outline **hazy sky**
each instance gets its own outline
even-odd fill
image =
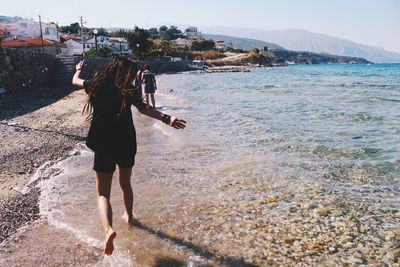
[[[0,15],[29,17],[36,18],[40,13],[44,21],[58,21],[60,25],[66,25],[78,21],[79,16],[84,16],[88,27],[132,27],[136,25],[143,27],[166,25],[224,26],[247,28],[278,29],[297,28],[344,38],[364,44],[384,47],[386,50],[400,52],[400,0],[248,0],[244,1],[230,0],[155,0],[114,0],[110,1],[80,0],[59,1],[53,0],[18,0],[1,3]]]

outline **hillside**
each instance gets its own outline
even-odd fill
[[[283,47],[276,44],[263,41],[259,40],[244,38],[229,36],[223,35],[203,34],[204,38],[208,39],[219,40],[223,40],[226,44],[230,44],[236,49],[250,50],[254,48],[263,49],[264,47],[268,47],[270,49],[284,49]]]
[[[318,53],[303,51],[294,51],[277,49],[275,50],[270,50],[269,55],[271,58],[273,63],[280,64],[288,63],[291,64],[363,64],[372,63],[367,60],[363,58],[333,55],[325,53]]]
[[[263,51],[257,55],[250,53],[241,53],[237,54],[228,52],[224,53],[226,57],[214,60],[207,61],[213,66],[247,66],[251,65],[264,66],[284,66],[290,64],[366,64],[370,62],[362,58],[332,55],[324,53],[320,53],[292,51],[281,49],[272,49],[267,52]]]
[[[237,37],[250,38],[277,44],[284,47],[285,49],[299,51],[307,51],[319,53],[326,53],[344,56],[359,57],[364,58],[370,61],[379,63],[382,62],[400,62],[400,54],[398,53],[386,51],[382,48],[360,44],[352,41],[323,34],[315,33],[303,30],[296,29],[280,30],[272,30],[254,29],[242,28],[220,27],[200,27],[202,31],[212,34],[217,34],[233,36]]]

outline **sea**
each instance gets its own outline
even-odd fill
[[[187,127],[183,130],[176,130],[139,113],[133,108],[135,125],[138,137],[138,152],[132,178],[135,200],[134,211],[136,216],[147,228],[148,238],[144,232],[138,240],[138,234],[126,227],[122,218],[124,209],[118,184],[118,178],[114,177],[111,201],[114,213],[114,227],[117,231],[116,250],[113,257],[105,257],[101,264],[108,266],[135,266],[136,258],[145,245],[151,244],[152,248],[144,251],[163,250],[162,255],[167,256],[172,247],[157,245],[157,232],[166,230],[173,222],[191,214],[185,213],[185,206],[213,203],[228,197],[220,187],[229,182],[252,178],[261,180],[268,176],[272,183],[280,184],[283,180],[290,185],[285,192],[295,191],[310,183],[319,184],[341,197],[369,203],[375,209],[397,209],[400,198],[400,64],[340,64],[336,65],[291,65],[287,67],[257,68],[245,73],[182,73],[159,76],[156,102],[159,110],[187,120]],[[42,190],[40,206],[41,213],[53,224],[73,232],[80,239],[96,247],[101,247],[104,235],[97,211],[94,173],[92,169],[93,153],[82,144],[78,144],[67,159],[42,166],[34,176]],[[398,217],[381,227],[400,227]],[[251,194],[244,185],[241,190],[241,195]],[[278,185],[274,193],[280,190]]]

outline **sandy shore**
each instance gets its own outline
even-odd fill
[[[0,99],[0,131],[1,135],[0,170],[0,266],[109,266],[110,264],[100,248],[93,247],[80,240],[72,232],[52,226],[46,218],[40,215],[38,201],[41,191],[36,188],[24,195],[14,189],[25,186],[41,165],[49,161],[57,161],[67,157],[76,144],[84,140],[89,125],[81,113],[86,98],[84,91],[61,90],[41,90],[34,92],[18,92],[6,96]],[[136,229],[133,239],[135,246],[135,266],[185,266],[189,258],[194,255],[193,251],[182,248],[176,244],[171,244],[171,240],[148,228]],[[143,198],[143,202],[151,202],[153,195],[148,193],[154,191],[154,187],[140,182],[135,188],[135,194],[148,196]],[[145,223],[158,223],[154,220]],[[153,122],[146,120],[146,124]],[[101,228],[100,221],[97,227]]]
[[[93,262],[97,262],[101,256],[99,250],[88,246],[77,240],[72,234],[49,225],[45,219],[40,219],[38,203],[38,198],[40,193],[37,189],[23,195],[14,189],[25,185],[40,165],[48,161],[67,157],[69,152],[78,141],[83,141],[87,130],[84,119],[80,114],[85,100],[84,92],[67,89],[50,90],[43,89],[32,92],[18,92],[7,95],[0,99],[0,132],[1,136],[0,165],[0,222],[0,266],[69,266],[83,265]]]
[[[133,255],[137,266],[185,266],[190,257],[200,257],[213,266],[398,266],[400,259],[398,222],[400,217],[396,191],[384,186],[362,185],[353,188],[343,184],[332,187],[325,181],[300,181],[293,177],[258,177],[257,173],[240,172],[242,162],[233,162],[215,171],[217,184],[201,178],[211,176],[208,169],[193,169],[193,164],[182,155],[182,159],[174,164],[161,164],[170,154],[163,155],[145,147],[158,145],[144,129],[150,130],[154,122],[147,120],[135,120],[139,136],[150,136],[140,140],[137,165],[147,167],[134,169],[134,189],[139,201],[137,209],[142,226],[134,229],[131,240]],[[70,150],[85,137],[88,125],[81,113],[85,98],[84,91],[71,92],[66,90],[54,95],[52,91],[20,92],[0,100],[0,128],[2,149],[0,153],[0,266],[99,266],[104,257],[101,250],[90,246],[79,240],[70,232],[56,228],[40,217],[38,205],[39,190],[32,190],[28,195],[22,195],[13,189],[25,185],[39,166],[47,161],[67,157]],[[189,150],[188,156],[209,159],[213,149],[193,152]],[[231,173],[238,173],[237,178],[229,178]]]

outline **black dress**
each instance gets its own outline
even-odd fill
[[[92,102],[93,111],[91,123],[86,142],[86,145],[96,153],[106,154],[112,157],[132,157],[134,158],[137,151],[136,134],[132,118],[131,105],[133,104],[133,100],[141,99],[141,95],[134,95],[130,100],[125,107],[121,109],[123,99],[116,88],[110,87],[105,87],[97,90]],[[91,80],[84,80],[84,86],[86,93],[89,93]]]

